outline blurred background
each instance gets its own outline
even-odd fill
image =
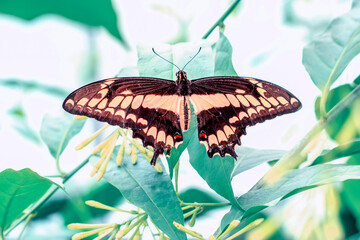
[[[91,0],[63,1],[63,5],[44,0],[0,0],[0,143],[2,155],[0,170],[30,168],[45,177],[56,174],[55,162],[39,136],[39,131],[44,115],[63,115],[62,101],[71,91],[89,82],[115,76],[123,68],[137,66],[136,46],[158,46],[162,44],[174,44],[186,41],[198,42],[233,2],[226,0],[171,1],[159,0],[140,1],[108,0],[101,1]],[[233,47],[233,64],[239,76],[250,76],[269,81],[286,88],[301,100],[303,107],[300,112],[275,119],[248,129],[248,135],[242,139],[245,146],[261,149],[291,149],[315,123],[314,102],[320,92],[312,82],[302,64],[302,50],[305,44],[325,29],[332,19],[349,11],[351,0],[275,0],[271,1],[255,0],[243,0],[225,22],[225,34]],[[270,221],[266,221],[261,231],[253,231],[245,237],[251,239],[298,239],[341,239],[359,232],[357,218],[360,213],[360,206],[338,193],[337,186],[325,186],[299,194],[284,201],[281,205],[267,210]],[[43,208],[27,230],[25,239],[46,239],[50,230],[58,240],[69,238],[73,232],[65,227],[72,222],[87,222],[90,218],[99,223],[119,221],[119,214],[107,214],[103,211],[93,211],[84,205],[83,200],[94,199],[111,205],[122,204],[129,205],[121,197],[118,191],[105,182],[96,183],[89,175],[92,167],[86,166],[64,186],[69,196],[59,192]],[[206,184],[191,167],[185,154],[181,160],[180,179],[180,191],[184,194],[197,194],[205,201],[223,201]],[[75,167],[91,153],[91,147],[76,152],[73,147],[100,127],[100,123],[89,120],[80,134],[73,139],[61,157],[61,169],[66,172]],[[265,164],[234,178],[233,184],[234,190],[238,196],[247,191],[270,168]],[[214,233],[228,207],[206,212],[203,218],[199,218],[195,226],[196,230],[206,236]],[[351,82],[355,79],[360,60],[358,56],[342,75],[336,85]],[[219,36],[216,29],[206,40],[214,43]],[[10,238],[18,235],[17,229],[11,233]]]

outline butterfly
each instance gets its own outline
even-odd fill
[[[183,132],[188,130],[191,119],[190,104],[192,105],[197,118],[199,142],[205,145],[207,153],[210,158],[217,154],[221,156],[229,155],[237,159],[234,146],[241,145],[240,137],[246,134],[246,127],[265,121],[287,113],[295,112],[301,108],[301,103],[295,96],[288,91],[272,83],[251,77],[224,76],[208,77],[197,79],[190,81],[185,71],[179,69],[176,75],[176,81],[147,77],[127,77],[111,78],[91,83],[74,91],[64,100],[63,107],[69,113],[86,116],[124,128],[132,129],[133,138],[139,138],[145,146],[153,147],[154,153],[150,164],[155,165],[157,158],[166,151],[166,155],[170,156],[171,149],[177,146],[183,142]]]

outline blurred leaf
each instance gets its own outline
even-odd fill
[[[212,196],[212,194],[203,190],[198,189],[194,188],[190,188],[179,194],[179,198],[184,202],[193,203],[193,202],[200,203],[220,203],[219,198]],[[228,206],[219,206],[213,205],[215,206],[204,206],[204,207],[201,213],[197,214],[198,218],[199,217],[205,214],[209,211],[213,209],[225,207],[230,207]],[[183,212],[186,213],[186,211]]]
[[[357,99],[347,108],[343,110],[339,116],[337,116],[336,120],[327,125],[326,130],[327,134],[334,140],[340,144],[345,144],[352,140],[360,137],[360,123],[359,119],[360,115],[360,99]],[[333,108],[336,104],[351,92],[356,86],[360,84],[360,75],[354,80],[353,84],[345,84],[335,88],[330,91],[327,100],[325,108],[327,112],[328,111]],[[317,97],[315,104],[315,112],[318,119],[320,118],[320,97]]]
[[[288,172],[280,181],[273,185],[269,186],[265,186],[256,190],[251,190],[238,198],[239,205],[246,210],[245,214],[249,216],[268,206],[273,206],[283,199],[284,199],[302,191],[316,187],[320,185],[343,181],[350,179],[360,179],[360,166],[356,165],[352,165],[340,164],[336,165],[330,164],[322,164],[300,169],[296,169]],[[243,212],[239,211],[236,207],[232,207],[230,211],[222,218],[221,227],[222,231],[232,220],[240,219],[244,216]],[[248,213],[250,210],[251,214]]]
[[[123,163],[119,166],[116,165],[115,160],[119,147],[116,147],[112,155],[105,174],[104,178],[109,182],[119,189],[123,196],[130,202],[138,207],[142,208],[151,218],[154,223],[167,235],[172,239],[186,239],[186,234],[178,230],[173,226],[173,221],[183,224],[184,222],[183,215],[171,181],[169,177],[165,172],[159,174],[141,154],[138,155],[137,165],[133,165],[131,161],[131,157],[125,153]],[[100,159],[100,155],[98,154],[90,157],[90,161],[93,163]]]
[[[329,81],[329,86],[336,81],[336,80],[354,57],[360,53],[360,6],[357,2],[359,0],[355,0],[353,3],[352,9],[346,14],[333,20],[326,31],[320,35],[306,46],[303,51],[303,64],[308,72],[312,80],[321,91]]]
[[[12,169],[6,169],[0,173],[0,197],[1,201],[0,206],[0,225],[1,237],[4,231],[11,225],[14,220],[22,216],[25,212],[27,208],[38,200],[46,193],[53,183],[47,179],[40,176],[38,174],[27,168],[19,171],[16,171]]]
[[[332,149],[326,151],[316,158],[312,164],[313,165],[329,162],[336,159],[349,156],[360,153],[360,139],[358,139],[345,144],[343,144]]]
[[[41,16],[48,14],[55,14],[91,27],[103,27],[112,35],[120,41],[123,45],[127,47],[127,44],[119,29],[117,15],[113,7],[111,0],[67,0],[56,1],[42,0],[0,0],[0,13],[2,13],[18,17],[25,20],[33,20]]]
[[[85,201],[90,200],[94,200],[102,203],[109,206],[116,206],[122,198],[122,196],[116,187],[105,181],[88,187],[89,186],[81,186],[82,189],[87,187],[87,190],[83,191],[78,191],[78,195],[77,193],[72,191],[67,195],[62,192],[59,192],[60,196],[59,195],[55,198],[49,199],[37,212],[36,219],[43,219],[47,217],[51,214],[58,213],[63,215],[64,224],[68,224],[76,222],[87,222],[91,219],[95,217],[101,217],[110,212],[108,211],[90,207],[85,204]],[[72,185],[75,183],[70,181],[65,184],[67,185]],[[71,196],[71,199],[68,197]]]
[[[44,85],[46,84],[39,83],[35,81],[26,80],[14,79],[0,79],[0,85],[6,87],[13,89],[16,88],[25,92],[38,91],[48,94],[52,96],[56,96],[60,98],[64,98],[68,95],[68,91],[56,86]]]
[[[360,229],[360,204],[359,206],[360,200],[360,195],[359,191],[360,185],[360,180],[351,180],[344,182],[343,187],[341,193],[343,199],[347,206],[354,215],[356,218],[356,224],[359,229]],[[350,164],[355,164],[360,165],[360,154],[356,154],[349,158],[347,162]]]
[[[287,151],[281,150],[270,150],[264,149],[262,150],[241,146],[236,148],[236,153],[238,156],[238,160],[235,164],[235,166],[231,177],[233,177],[240,173],[255,167],[263,163],[272,161],[280,159],[286,152]]]
[[[237,76],[237,74],[233,66],[232,61],[232,47],[229,41],[223,33],[224,32],[220,32],[218,41],[213,45],[213,50],[215,55],[214,72],[213,76]]]
[[[219,203],[220,201],[216,198],[211,195],[211,193],[206,192],[206,191],[194,188],[190,188],[179,194],[179,198],[184,202],[188,202],[207,203]]]
[[[45,115],[42,122],[40,130],[40,135],[42,139],[47,146],[52,156],[56,159],[58,159],[70,140],[73,137],[80,132],[85,123],[86,119],[82,120],[74,120],[72,115],[67,114],[60,117],[61,116],[56,116]]]
[[[13,126],[20,134],[33,142],[37,144],[41,143],[40,139],[38,135],[29,125],[27,121],[27,117],[25,112],[21,105],[16,105],[11,110],[10,108],[9,113],[13,118]]]

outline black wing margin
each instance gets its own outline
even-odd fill
[[[142,141],[144,146],[150,146],[154,148],[155,153],[151,163],[154,165],[158,155],[163,153],[166,149],[168,154],[173,146],[182,141],[182,134],[177,109],[180,97],[176,93],[176,85],[174,81],[154,78],[128,77],[130,78],[117,78],[107,79],[89,84],[76,90],[67,97],[63,104],[63,108],[70,113],[78,115],[83,115],[124,128],[128,128],[133,130],[133,137],[138,138]],[[178,134],[179,137],[175,138]]]
[[[295,112],[301,108],[301,103],[295,96],[288,91],[276,85],[259,79],[243,77],[209,77],[195,80],[191,82],[191,89],[192,93],[190,100],[194,107],[198,122],[199,139],[206,147],[209,157],[213,157],[214,154],[218,154],[223,157],[227,154],[237,158],[234,147],[241,144],[240,137],[246,133],[246,127],[288,113]]]

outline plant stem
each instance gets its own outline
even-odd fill
[[[189,203],[181,202],[181,205],[194,206],[192,207],[201,206],[229,206],[232,204],[230,203],[199,203],[195,202],[193,203]]]
[[[320,119],[317,123],[305,136],[297,145],[280,159],[253,187],[251,190],[255,190],[261,188],[265,184],[272,184],[281,178],[285,174],[287,170],[291,169],[301,164],[305,159],[302,155],[302,152],[307,145],[322,131],[324,130],[326,126],[330,123],[342,112],[356,100],[360,95],[360,84],[357,87],[331,109],[324,117]]]
[[[10,232],[16,227],[26,218],[31,214],[37,210],[54,194],[60,187],[59,185],[52,185],[49,189],[47,193],[37,202],[28,209],[27,213],[15,221],[13,225],[11,226],[5,231],[5,235],[6,235]],[[77,172],[85,165],[88,163],[89,159],[86,159],[74,169],[71,172],[64,176],[63,183],[64,184]]]
[[[175,182],[175,191],[177,195],[179,194],[178,189],[179,191],[178,186],[178,181],[179,169],[180,159],[178,159],[178,161],[175,166],[174,169],[175,174],[174,172]]]
[[[205,39],[212,33],[215,28],[224,22],[224,21],[236,7],[240,2],[242,0],[235,0],[234,2],[224,13],[214,24],[207,32],[202,38]]]
[[[22,235],[24,232],[27,226],[30,221],[35,215],[36,214],[32,213],[29,215],[28,216],[22,229],[17,239],[20,240]]]

